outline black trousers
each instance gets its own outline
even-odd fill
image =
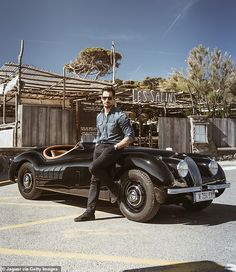
[[[86,210],[90,213],[94,213],[95,211],[99,195],[101,182],[102,182],[108,187],[110,191],[114,194],[116,193],[115,189],[115,185],[113,181],[112,180],[111,168],[117,160],[118,159],[120,154],[120,150],[115,150],[113,144],[100,144],[96,146],[95,147],[95,148],[93,156],[93,161],[89,168],[89,172],[90,171],[92,175],[89,192],[87,204],[87,208]]]

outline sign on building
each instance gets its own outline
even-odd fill
[[[151,90],[135,90],[134,88],[133,93],[133,103],[153,103],[157,104],[164,103],[169,103],[173,104],[176,103],[176,94],[173,92],[163,92]]]

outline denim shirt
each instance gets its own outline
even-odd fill
[[[123,138],[128,137],[132,140],[136,139],[135,138],[135,135],[129,119],[125,113],[117,107],[113,107],[107,116],[105,114],[103,110],[97,115],[97,133],[96,142],[97,144],[102,142],[113,143],[115,144],[121,141]]]

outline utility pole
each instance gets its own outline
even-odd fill
[[[115,45],[113,40],[112,42],[112,65],[113,67],[112,72],[113,70],[112,77],[112,82],[114,85],[115,81],[115,63],[116,65],[115,61],[116,63],[115,52]]]

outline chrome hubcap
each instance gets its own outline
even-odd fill
[[[23,185],[25,189],[30,189],[32,187],[33,179],[32,174],[30,173],[25,173],[23,177]]]
[[[134,208],[139,208],[143,205],[144,201],[144,194],[141,186],[137,184],[132,184],[132,185],[127,187],[126,192],[126,198],[129,205]]]

